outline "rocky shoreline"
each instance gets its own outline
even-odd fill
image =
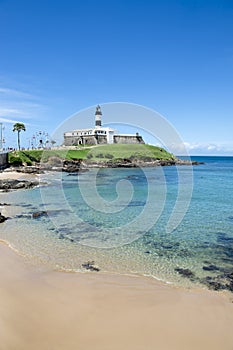
[[[53,157],[45,163],[37,163],[31,166],[26,165],[20,166],[11,166],[4,170],[3,169],[3,173],[6,174],[5,179],[0,179],[0,190],[6,192],[10,190],[24,189],[28,189],[32,188],[41,184],[38,180],[34,180],[33,177],[35,175],[43,174],[46,172],[64,172],[72,174],[82,173],[88,171],[93,168],[133,168],[146,167],[169,166],[182,166],[184,165],[189,166],[201,164],[201,163],[195,161],[181,160],[177,158],[174,158],[166,160],[159,160],[150,158],[146,159],[135,159],[137,158],[129,159],[128,158],[122,159],[101,161],[85,160],[80,159],[72,160],[65,160],[58,157]],[[21,174],[29,175],[29,180],[22,179],[13,178],[15,179],[8,178],[7,173],[11,173],[13,172]],[[32,175],[32,179],[31,180],[30,175]]]
[[[21,173],[30,174],[42,174],[47,171],[53,171],[73,173],[80,172],[88,171],[88,169],[97,168],[132,168],[145,167],[168,166],[181,166],[186,165],[187,166],[203,164],[195,161],[183,160],[176,158],[166,160],[148,159],[131,159],[125,158],[125,159],[101,161],[84,160],[80,159],[74,160],[62,160],[61,158],[57,158],[53,157],[52,161],[49,161],[45,163],[39,163],[32,166],[11,166],[3,172],[13,171]]]
[[[22,180],[10,179],[6,179],[4,180],[0,180],[0,190],[6,192],[13,189],[17,190],[18,189],[29,189],[39,185],[39,181],[35,180]]]

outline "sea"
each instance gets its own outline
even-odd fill
[[[233,157],[191,157],[200,164],[192,166],[187,165],[139,168],[94,169],[76,174],[55,172],[40,175],[40,185],[34,189],[12,191],[0,194],[0,202],[10,204],[7,208],[10,218],[0,225],[0,240],[6,241],[10,246],[30,263],[42,268],[78,273],[108,273],[144,276],[178,286],[218,289],[232,289],[230,276],[233,272]],[[99,272],[91,271],[90,266],[98,267]]]

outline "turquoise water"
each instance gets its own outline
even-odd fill
[[[6,193],[2,193],[0,202],[15,204],[7,209],[11,211],[11,219],[1,225],[0,239],[8,241],[14,249],[35,264],[41,264],[53,269],[72,271],[85,271],[81,265],[89,260],[94,261],[101,271],[106,272],[147,275],[172,283],[187,286],[200,285],[218,289],[229,287],[231,282],[229,275],[233,270],[233,157],[193,157],[205,163],[193,167],[193,178],[190,166],[135,169],[109,169],[91,170],[78,176],[58,173],[44,175],[41,180],[49,182],[49,186],[44,186],[29,190]],[[190,206],[186,212],[187,198],[184,193],[179,199],[178,215],[184,216],[180,224],[171,232],[166,227],[176,202],[181,183],[187,194],[193,184],[193,190]],[[32,213],[45,210],[49,214],[33,220]]]

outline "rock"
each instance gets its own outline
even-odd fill
[[[14,187],[14,189],[20,189],[25,188],[25,183],[24,182],[21,182],[17,183]]]
[[[174,246],[171,244],[162,244],[162,248],[165,249],[169,249],[167,250],[173,249]]]
[[[6,217],[0,213],[0,223],[2,223],[7,220],[7,217]]]
[[[229,243],[233,243],[233,237],[229,237],[226,233],[223,232],[221,233],[222,232],[218,233],[218,237],[217,239],[218,243],[228,244]]]
[[[43,216],[48,216],[48,212],[46,211],[40,211],[32,213],[32,218],[35,219],[39,218]]]
[[[203,266],[203,270],[208,271],[218,271],[221,269],[215,265],[211,264],[207,266]]]
[[[233,292],[233,281],[232,281],[228,284],[226,284],[226,289],[227,289],[232,292]]]
[[[32,174],[44,174],[44,171],[41,170],[39,166],[23,166],[18,168],[17,167],[16,171],[21,173]]]
[[[87,262],[82,264],[82,268],[83,267],[87,270],[98,272],[100,271],[99,267],[95,265],[95,262],[93,261],[89,261]]]
[[[209,280],[205,281],[205,283],[208,287],[210,289],[214,290],[218,291],[216,290],[222,290],[227,288],[224,285],[217,281],[211,280],[207,281]]]
[[[83,160],[78,159],[76,160],[66,160],[63,162],[62,171],[70,173],[77,173],[79,172],[82,161]]]
[[[189,269],[179,268],[175,268],[175,272],[176,271],[181,275],[184,277],[190,278],[194,278],[195,276],[193,272]]]
[[[151,252],[150,251],[146,251],[143,253],[147,254],[151,254]]]
[[[39,185],[39,182],[37,181],[19,180],[12,179],[8,179],[6,180],[0,180],[0,190],[4,190],[19,189],[26,188],[24,189],[32,188]]]

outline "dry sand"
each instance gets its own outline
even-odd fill
[[[0,180],[14,179],[17,180],[30,180],[35,179],[35,178],[37,175],[30,174],[17,172],[15,171],[4,171],[0,172]]]
[[[28,265],[21,257],[17,255],[7,246],[0,243],[0,350],[127,350],[220,350],[233,350],[233,305],[228,297],[213,292],[202,290],[186,290],[169,286],[147,278],[111,275],[96,273],[76,274],[48,271]]]

